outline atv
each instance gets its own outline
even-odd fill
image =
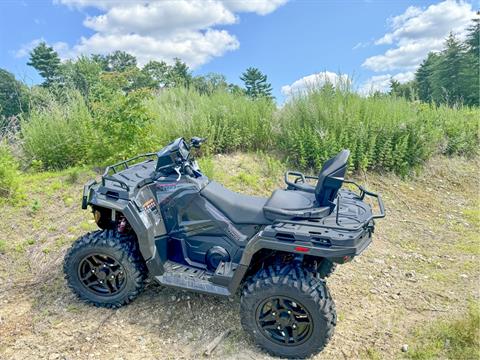
[[[330,339],[337,321],[335,307],[325,281],[336,265],[347,262],[367,248],[371,241],[375,219],[385,217],[384,207],[380,196],[345,178],[349,150],[344,150],[326,162],[317,177],[289,171],[285,175],[286,189],[276,189],[268,199],[232,192],[203,174],[193,156],[193,149],[201,146],[205,139],[195,137],[188,142],[179,137],[157,153],[143,154],[107,167],[99,183],[93,180],[84,185],[82,208],[90,207],[99,230],[86,234],[74,242],[65,257],[64,270],[68,285],[81,299],[96,306],[115,308],[131,302],[142,290],[147,277],[162,285],[207,294],[230,296],[240,292],[241,324],[257,344],[273,355],[291,358],[304,358],[321,351]],[[379,210],[374,214],[367,197],[375,199]],[[345,182],[356,190],[340,189]]]

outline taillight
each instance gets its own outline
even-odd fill
[[[300,252],[309,252],[310,250],[310,249],[306,247],[296,246],[294,249],[295,251]]]

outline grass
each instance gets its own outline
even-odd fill
[[[7,244],[6,240],[0,239],[0,254],[5,253],[6,251]]]
[[[381,354],[377,349],[373,348],[368,348],[364,351],[364,355],[365,356],[361,357],[370,360],[380,360],[382,359],[382,355]]]
[[[209,138],[202,155],[224,154],[236,151],[250,152],[274,150],[286,162],[305,168],[319,168],[324,161],[344,147],[352,151],[351,164],[355,170],[377,169],[406,174],[420,166],[435,153],[473,155],[478,152],[479,138],[478,109],[445,107],[409,102],[403,99],[385,96],[364,98],[346,89],[338,90],[326,87],[292,99],[281,108],[276,108],[274,103],[266,99],[251,100],[244,96],[220,91],[207,96],[191,90],[178,88],[154,93],[138,92],[129,94],[117,93],[88,104],[78,93],[70,92],[60,101],[49,100],[41,107],[33,109],[29,119],[23,121],[20,135],[25,158],[24,164],[35,169],[58,169],[85,164],[104,164],[145,152],[155,151],[177,137],[201,136]],[[78,176],[72,171],[67,181],[75,182]]]
[[[42,108],[37,108],[33,110],[28,121],[23,121],[21,125],[21,136],[23,140],[23,149],[30,163],[35,161],[35,167],[49,169],[59,169],[81,164],[92,159],[91,150],[97,145],[92,143],[94,138],[94,123],[85,103],[78,93],[72,92],[65,103],[52,100]]]
[[[21,191],[19,183],[19,179],[18,162],[13,156],[9,147],[8,144],[0,139],[0,201],[5,202],[5,200],[14,200],[20,197]]]
[[[451,109],[445,106],[437,106],[410,102],[404,99],[391,97],[374,97],[364,98],[355,93],[327,88],[313,91],[307,96],[298,97],[287,103],[279,113],[280,133],[279,141],[285,153],[294,154],[291,159],[302,167],[318,168],[330,157],[343,148],[349,148],[351,152],[350,162],[356,170],[377,169],[390,170],[402,174],[406,174],[436,153],[451,154],[474,154],[478,149],[479,110],[466,108]]]
[[[423,327],[415,332],[415,344],[407,356],[410,359],[421,360],[445,358],[449,359],[476,360],[480,358],[480,303],[472,301],[469,305],[468,310],[459,318],[451,320],[439,320],[430,325],[426,329]]]

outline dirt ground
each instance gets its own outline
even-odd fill
[[[225,330],[231,329],[231,333],[208,358],[215,359],[269,359],[242,331],[239,319],[239,298],[227,299],[179,291],[148,283],[145,292],[130,305],[116,310],[101,309],[82,304],[66,287],[61,269],[64,254],[72,241],[86,231],[96,229],[90,213],[79,209],[82,184],[93,174],[68,171],[54,174],[27,175],[23,181],[26,197],[18,205],[2,205],[0,213],[0,333],[0,359],[201,359],[207,344]],[[358,177],[368,187],[383,194],[388,214],[386,219],[378,221],[373,243],[363,254],[352,262],[339,267],[328,281],[338,311],[338,323],[332,342],[314,359],[389,359],[402,357],[401,346],[415,343],[415,330],[423,328],[437,318],[452,318],[466,309],[469,299],[479,299],[479,254],[479,160],[438,158],[429,162],[419,175],[405,181],[393,175],[369,174]],[[230,188],[251,193],[266,194],[281,183],[264,177],[271,174],[281,181],[279,164],[269,164],[267,173],[260,168],[263,159],[256,155],[215,156],[210,171]]]

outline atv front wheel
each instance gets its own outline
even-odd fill
[[[336,322],[336,315],[335,306],[325,282],[319,279],[299,266],[287,265],[283,267],[272,266],[259,272],[247,281],[242,294],[241,303],[241,321],[245,331],[251,335],[256,343],[270,353],[276,356],[291,358],[305,358],[321,351],[332,337]]]
[[[76,240],[65,256],[64,265],[64,272],[68,285],[79,298],[93,305],[102,307],[115,308],[126,304],[133,300],[143,289],[146,269],[137,247],[134,236],[123,235],[111,230],[90,232]]]

